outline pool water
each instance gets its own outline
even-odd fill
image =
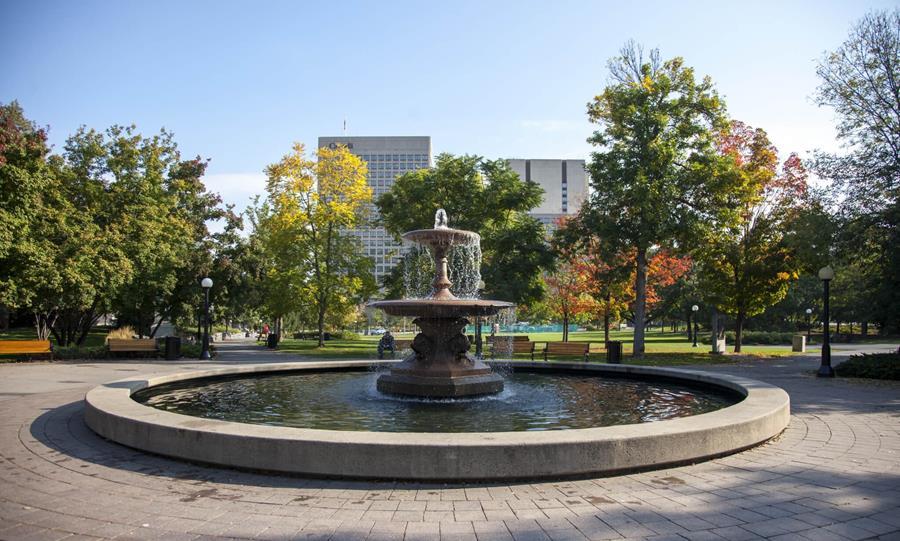
[[[186,381],[154,387],[134,394],[134,399],[151,407],[186,415],[244,423],[329,430],[397,432],[504,432],[578,429],[649,422],[700,414],[732,405],[742,399],[739,395],[722,390],[690,387],[670,382],[612,378],[580,373],[511,372],[505,375],[505,389],[496,395],[457,399],[427,399],[386,395],[376,390],[377,371],[322,371]]]

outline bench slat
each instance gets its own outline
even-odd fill
[[[2,340],[0,343],[0,354],[32,354],[51,353],[52,350],[50,341],[46,340]]]
[[[545,362],[548,358],[548,355],[582,355],[585,361],[586,361],[588,357],[590,346],[590,342],[548,342],[544,351],[544,356]]]
[[[153,352],[157,351],[156,339],[108,339],[108,343],[109,351],[114,352]]]

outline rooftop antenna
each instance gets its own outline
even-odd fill
[[[343,136],[346,136],[347,134],[347,122],[346,117],[343,121]]]

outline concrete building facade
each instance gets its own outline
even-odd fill
[[[431,167],[432,158],[431,140],[429,136],[332,136],[318,138],[318,147],[333,147],[337,145],[346,145],[351,152],[368,163],[368,184],[373,188],[373,198],[376,199],[390,189],[396,177],[401,174],[423,168]],[[402,257],[402,248],[383,227],[367,227],[350,230],[350,233],[360,239],[365,255],[373,259],[375,266],[375,278],[379,281],[392,270]],[[377,211],[372,204],[370,208],[372,218],[377,218]]]
[[[543,203],[529,213],[543,223],[553,229],[557,220],[561,217],[576,214],[581,206],[588,196],[588,183],[584,160],[538,159],[508,159],[510,166],[523,180],[534,181],[542,187],[545,191]]]

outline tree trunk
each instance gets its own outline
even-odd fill
[[[691,323],[692,318],[692,314],[688,312],[687,321],[687,338],[689,342],[693,342],[693,333]]]
[[[634,309],[634,327],[633,350],[633,357],[638,358],[644,358],[645,346],[644,340],[645,334],[646,290],[647,268],[647,257],[646,248],[638,248],[636,262],[635,296]]]
[[[861,324],[861,334],[864,339],[868,336],[868,321],[863,320]]]
[[[568,314],[564,312],[563,317],[563,342],[567,342],[568,340]]]
[[[324,347],[324,326],[325,314],[324,303],[321,303],[318,312],[317,329],[318,327],[318,347]]]
[[[38,340],[48,340],[52,331],[57,315],[53,313],[46,314],[35,312],[35,324]],[[57,340],[59,342],[58,337]]]
[[[735,340],[734,353],[741,353],[742,335],[742,330],[745,318],[745,315],[743,311],[739,310],[736,315],[735,328]]]

